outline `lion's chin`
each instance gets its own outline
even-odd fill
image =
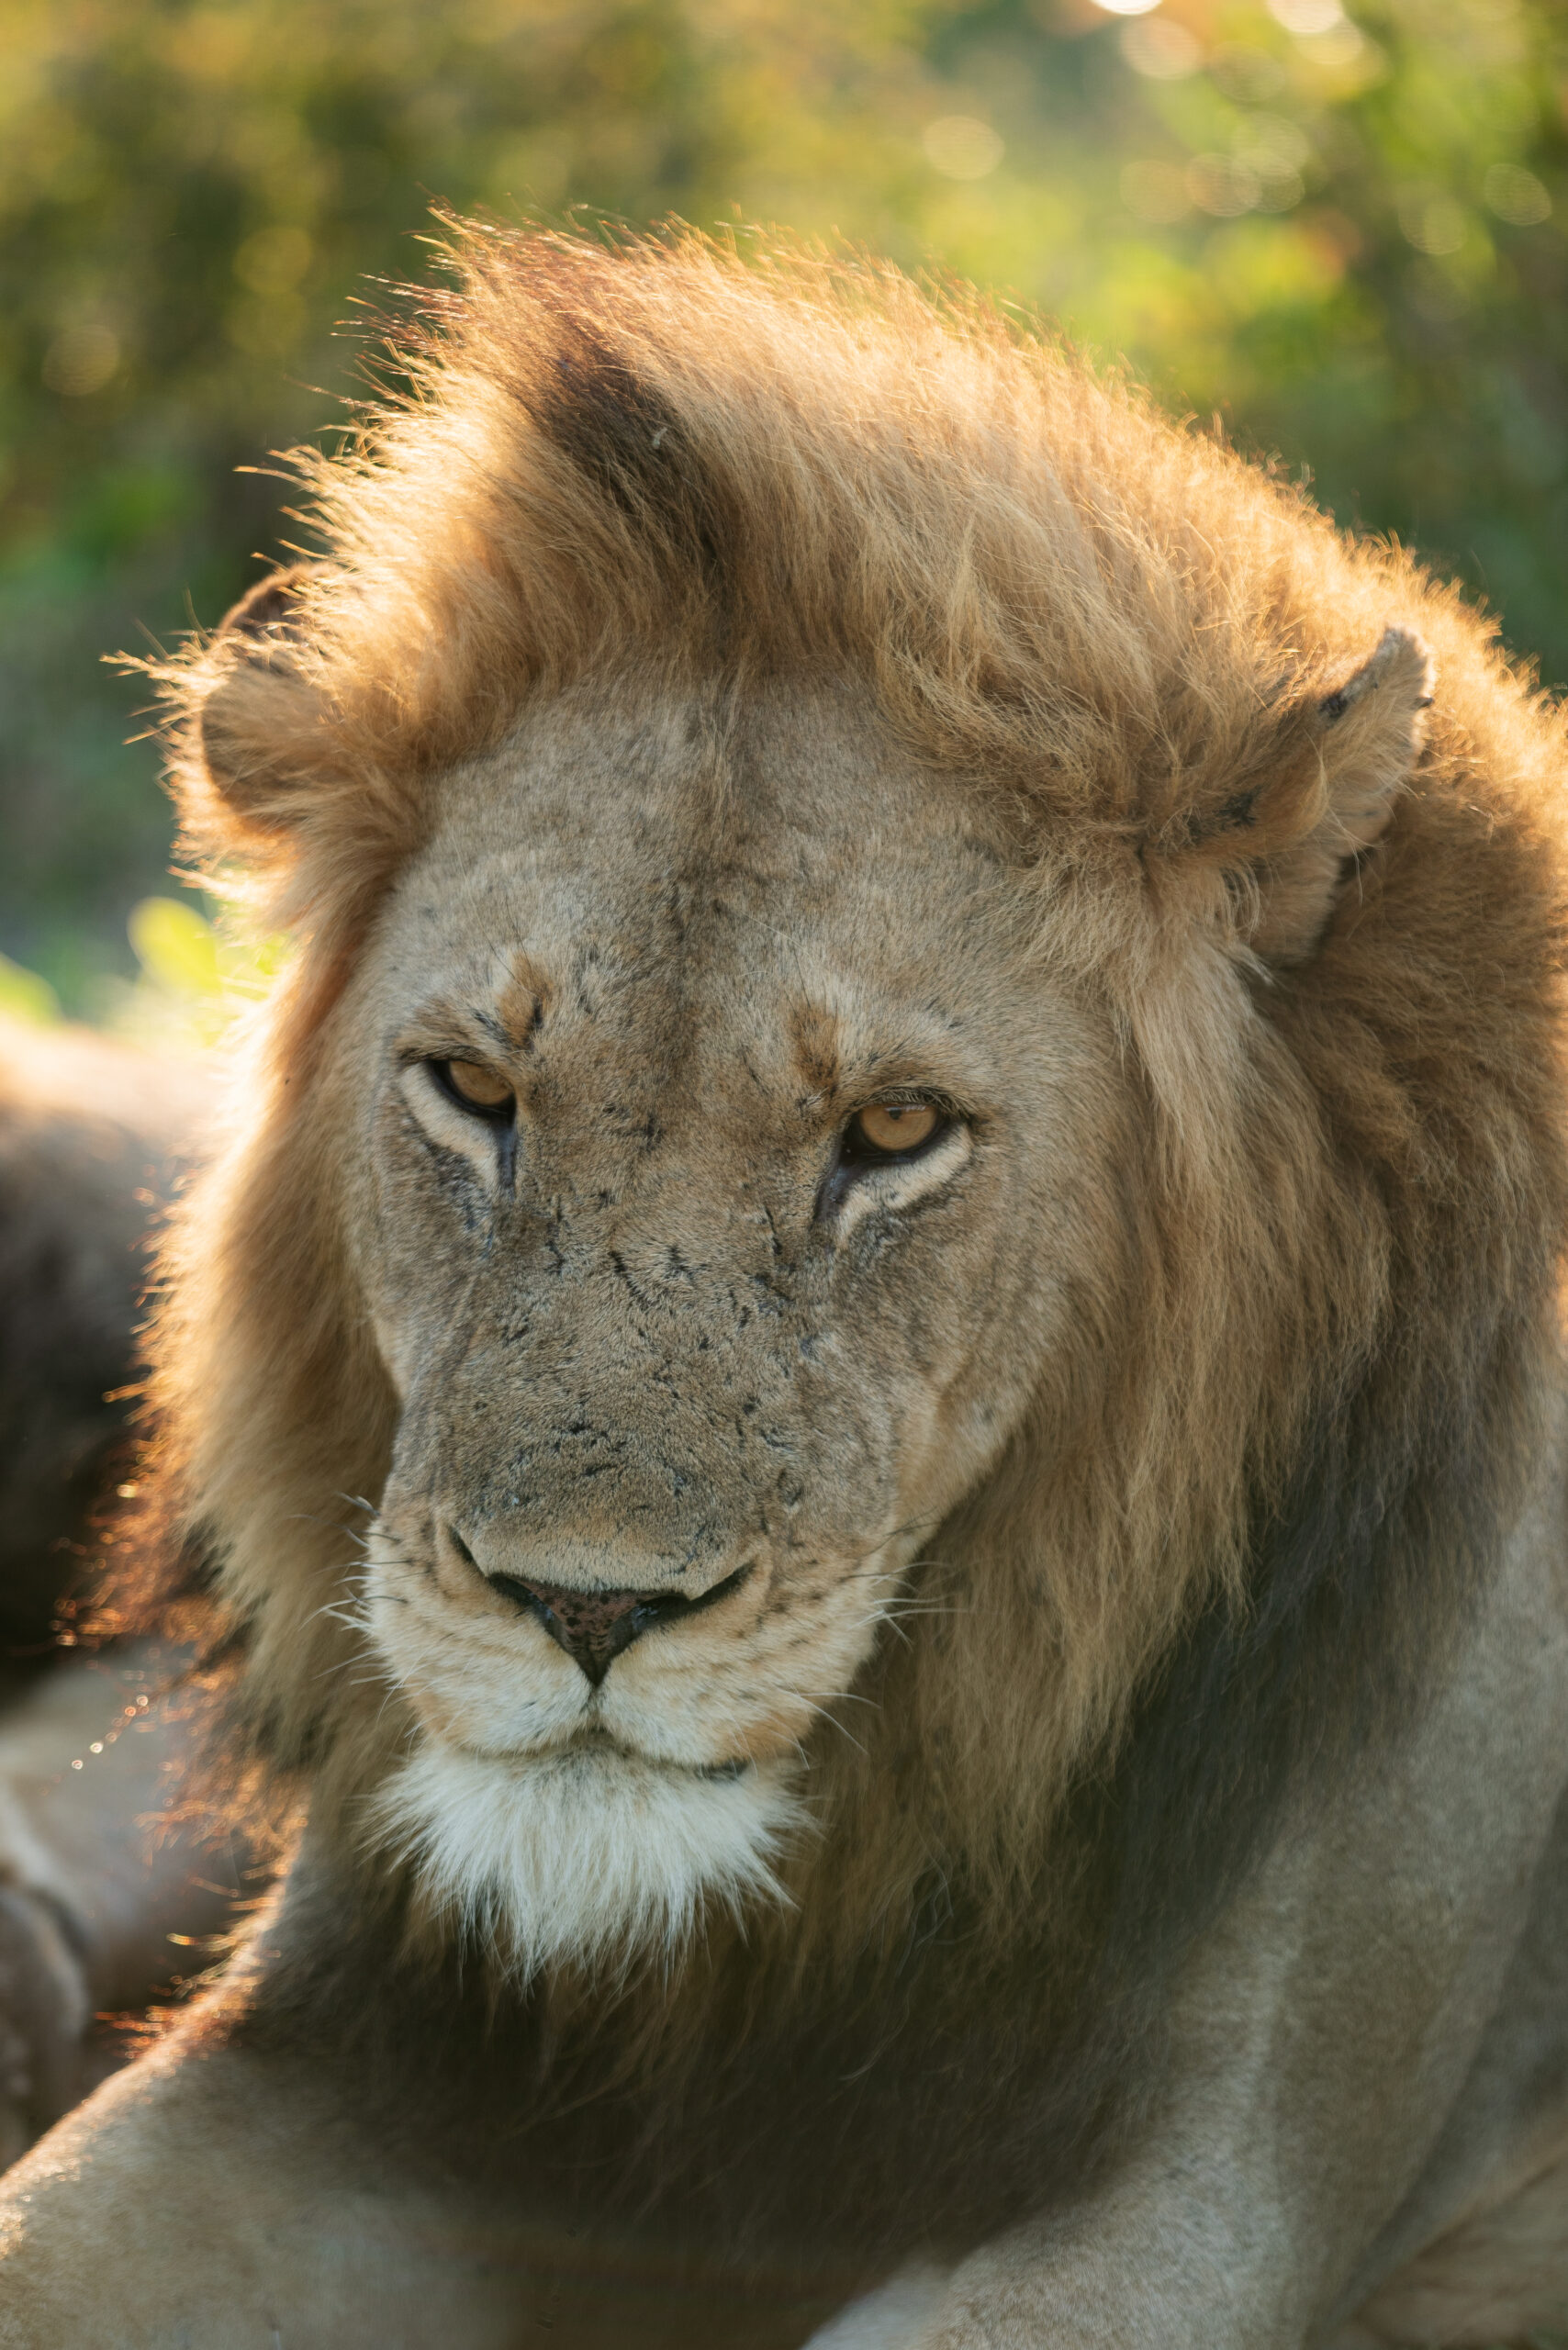
[[[672,1960],[697,1930],[707,1905],[714,1902],[738,1914],[749,1903],[787,1899],[774,1868],[787,1838],[805,1822],[783,1764],[764,1762],[719,1774],[659,1763],[607,1744],[584,1745],[532,1756],[487,1756],[429,1737],[380,1791],[372,1810],[375,1847],[413,1867],[423,1901],[457,1931],[476,1936],[512,1971],[524,1978],[555,1964],[620,1973],[643,1957]]]

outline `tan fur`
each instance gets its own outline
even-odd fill
[[[1568,2161],[1560,2143],[1550,2156],[1535,2152],[1535,2164],[1491,2183],[1483,2209],[1472,2212],[1390,2280],[1334,2345],[1335,2350],[1400,2350],[1414,2342],[1434,2350],[1497,2350],[1497,2345],[1526,2342],[1543,2325],[1555,2331],[1568,2319]]]

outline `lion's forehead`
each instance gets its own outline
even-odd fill
[[[981,1055],[998,1007],[997,973],[1011,962],[1020,894],[1013,870],[958,787],[901,765],[861,720],[808,710],[805,723],[771,711],[719,749],[695,737],[689,713],[676,706],[653,722],[629,713],[555,712],[449,780],[426,849],[404,875],[383,930],[381,951],[392,1002],[442,981],[487,1012],[524,988],[548,1000],[555,1028],[588,1025],[645,1054],[651,1073],[689,1064],[692,1046],[738,1030],[776,1057],[779,1080],[810,1072],[824,1041],[807,1033],[817,1014],[834,1022],[837,1048],[876,1056],[896,1045]]]

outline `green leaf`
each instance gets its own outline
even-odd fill
[[[140,901],[133,909],[127,923],[131,945],[145,973],[157,984],[177,995],[199,999],[220,997],[225,990],[216,929],[189,902],[151,896]]]
[[[48,1026],[61,1018],[61,1008],[53,988],[41,977],[0,954],[0,1013],[32,1024]]]

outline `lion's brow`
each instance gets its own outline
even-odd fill
[[[840,1068],[838,1024],[834,1015],[823,1006],[808,1002],[795,1006],[789,1018],[789,1032],[796,1066],[807,1086],[814,1092],[827,1094],[836,1087]]]
[[[543,1024],[554,993],[547,974],[525,950],[518,948],[510,955],[509,976],[498,995],[494,1012],[482,1014],[485,1026],[503,1047],[519,1053],[528,1051]]]

